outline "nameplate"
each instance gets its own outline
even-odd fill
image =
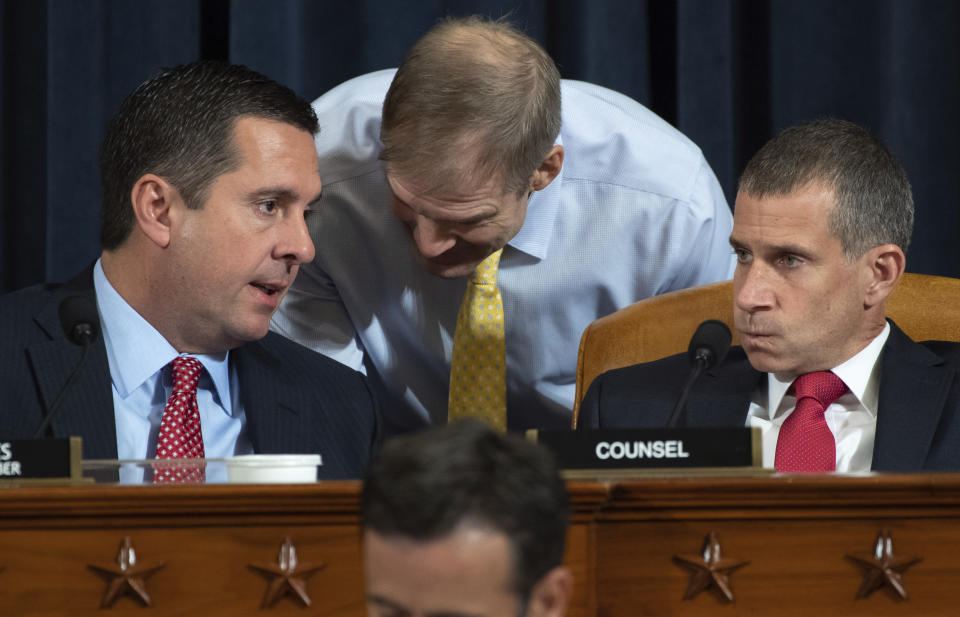
[[[66,479],[77,480],[81,478],[81,437],[75,437],[55,439],[7,440],[0,437],[0,480],[41,479]]]
[[[553,452],[562,469],[605,469],[759,467],[763,464],[760,449],[759,430],[741,427],[718,428],[626,429],[605,429],[578,431],[566,430],[539,430],[536,440]]]

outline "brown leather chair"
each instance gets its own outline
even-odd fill
[[[579,345],[573,426],[576,427],[580,402],[590,384],[600,374],[611,369],[654,360],[685,351],[696,327],[705,319],[719,319],[732,328],[734,345],[739,344],[739,338],[732,326],[732,280],[667,293],[640,301],[593,322],[585,329]],[[905,273],[887,301],[887,314],[907,334],[915,340],[944,340],[960,342],[960,279]]]

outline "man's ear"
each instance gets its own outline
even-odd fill
[[[144,235],[161,248],[165,248],[169,245],[171,238],[171,210],[176,203],[183,203],[178,191],[165,179],[157,175],[148,173],[139,178],[132,188],[131,199],[136,225]]]
[[[905,270],[905,256],[901,248],[893,244],[884,244],[869,250],[865,256],[865,265],[869,270],[869,281],[864,300],[865,307],[872,307],[886,300]]]
[[[558,566],[551,570],[535,584],[530,593],[528,604],[527,617],[563,617],[566,613],[569,600],[572,594],[573,576],[569,568],[565,566]]]
[[[562,168],[564,156],[564,150],[562,145],[554,145],[543,160],[540,166],[534,172],[531,178],[531,186],[532,190],[537,191],[544,189],[553,181],[560,172]]]

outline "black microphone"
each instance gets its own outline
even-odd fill
[[[73,369],[65,383],[50,406],[47,414],[42,423],[38,426],[33,435],[33,439],[41,438],[51,421],[55,418],[60,405],[80,371],[86,359],[90,345],[97,337],[99,333],[99,319],[96,303],[91,297],[75,295],[65,298],[60,304],[58,310],[62,329],[67,338],[73,343],[82,347],[81,357]]]
[[[707,320],[700,324],[691,339],[688,349],[688,356],[691,363],[691,368],[679,398],[669,416],[666,424],[666,428],[674,428],[677,424],[685,407],[686,399],[693,384],[703,371],[722,362],[729,350],[732,337],[730,330],[724,322],[717,320]]]

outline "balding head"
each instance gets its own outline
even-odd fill
[[[384,146],[381,156],[391,174],[414,179],[431,190],[477,180],[497,180],[506,192],[520,194],[528,190],[530,177],[548,154],[560,130],[560,77],[552,60],[535,41],[505,23],[474,17],[445,20],[433,28],[413,46],[395,77],[384,102],[381,136]]]

